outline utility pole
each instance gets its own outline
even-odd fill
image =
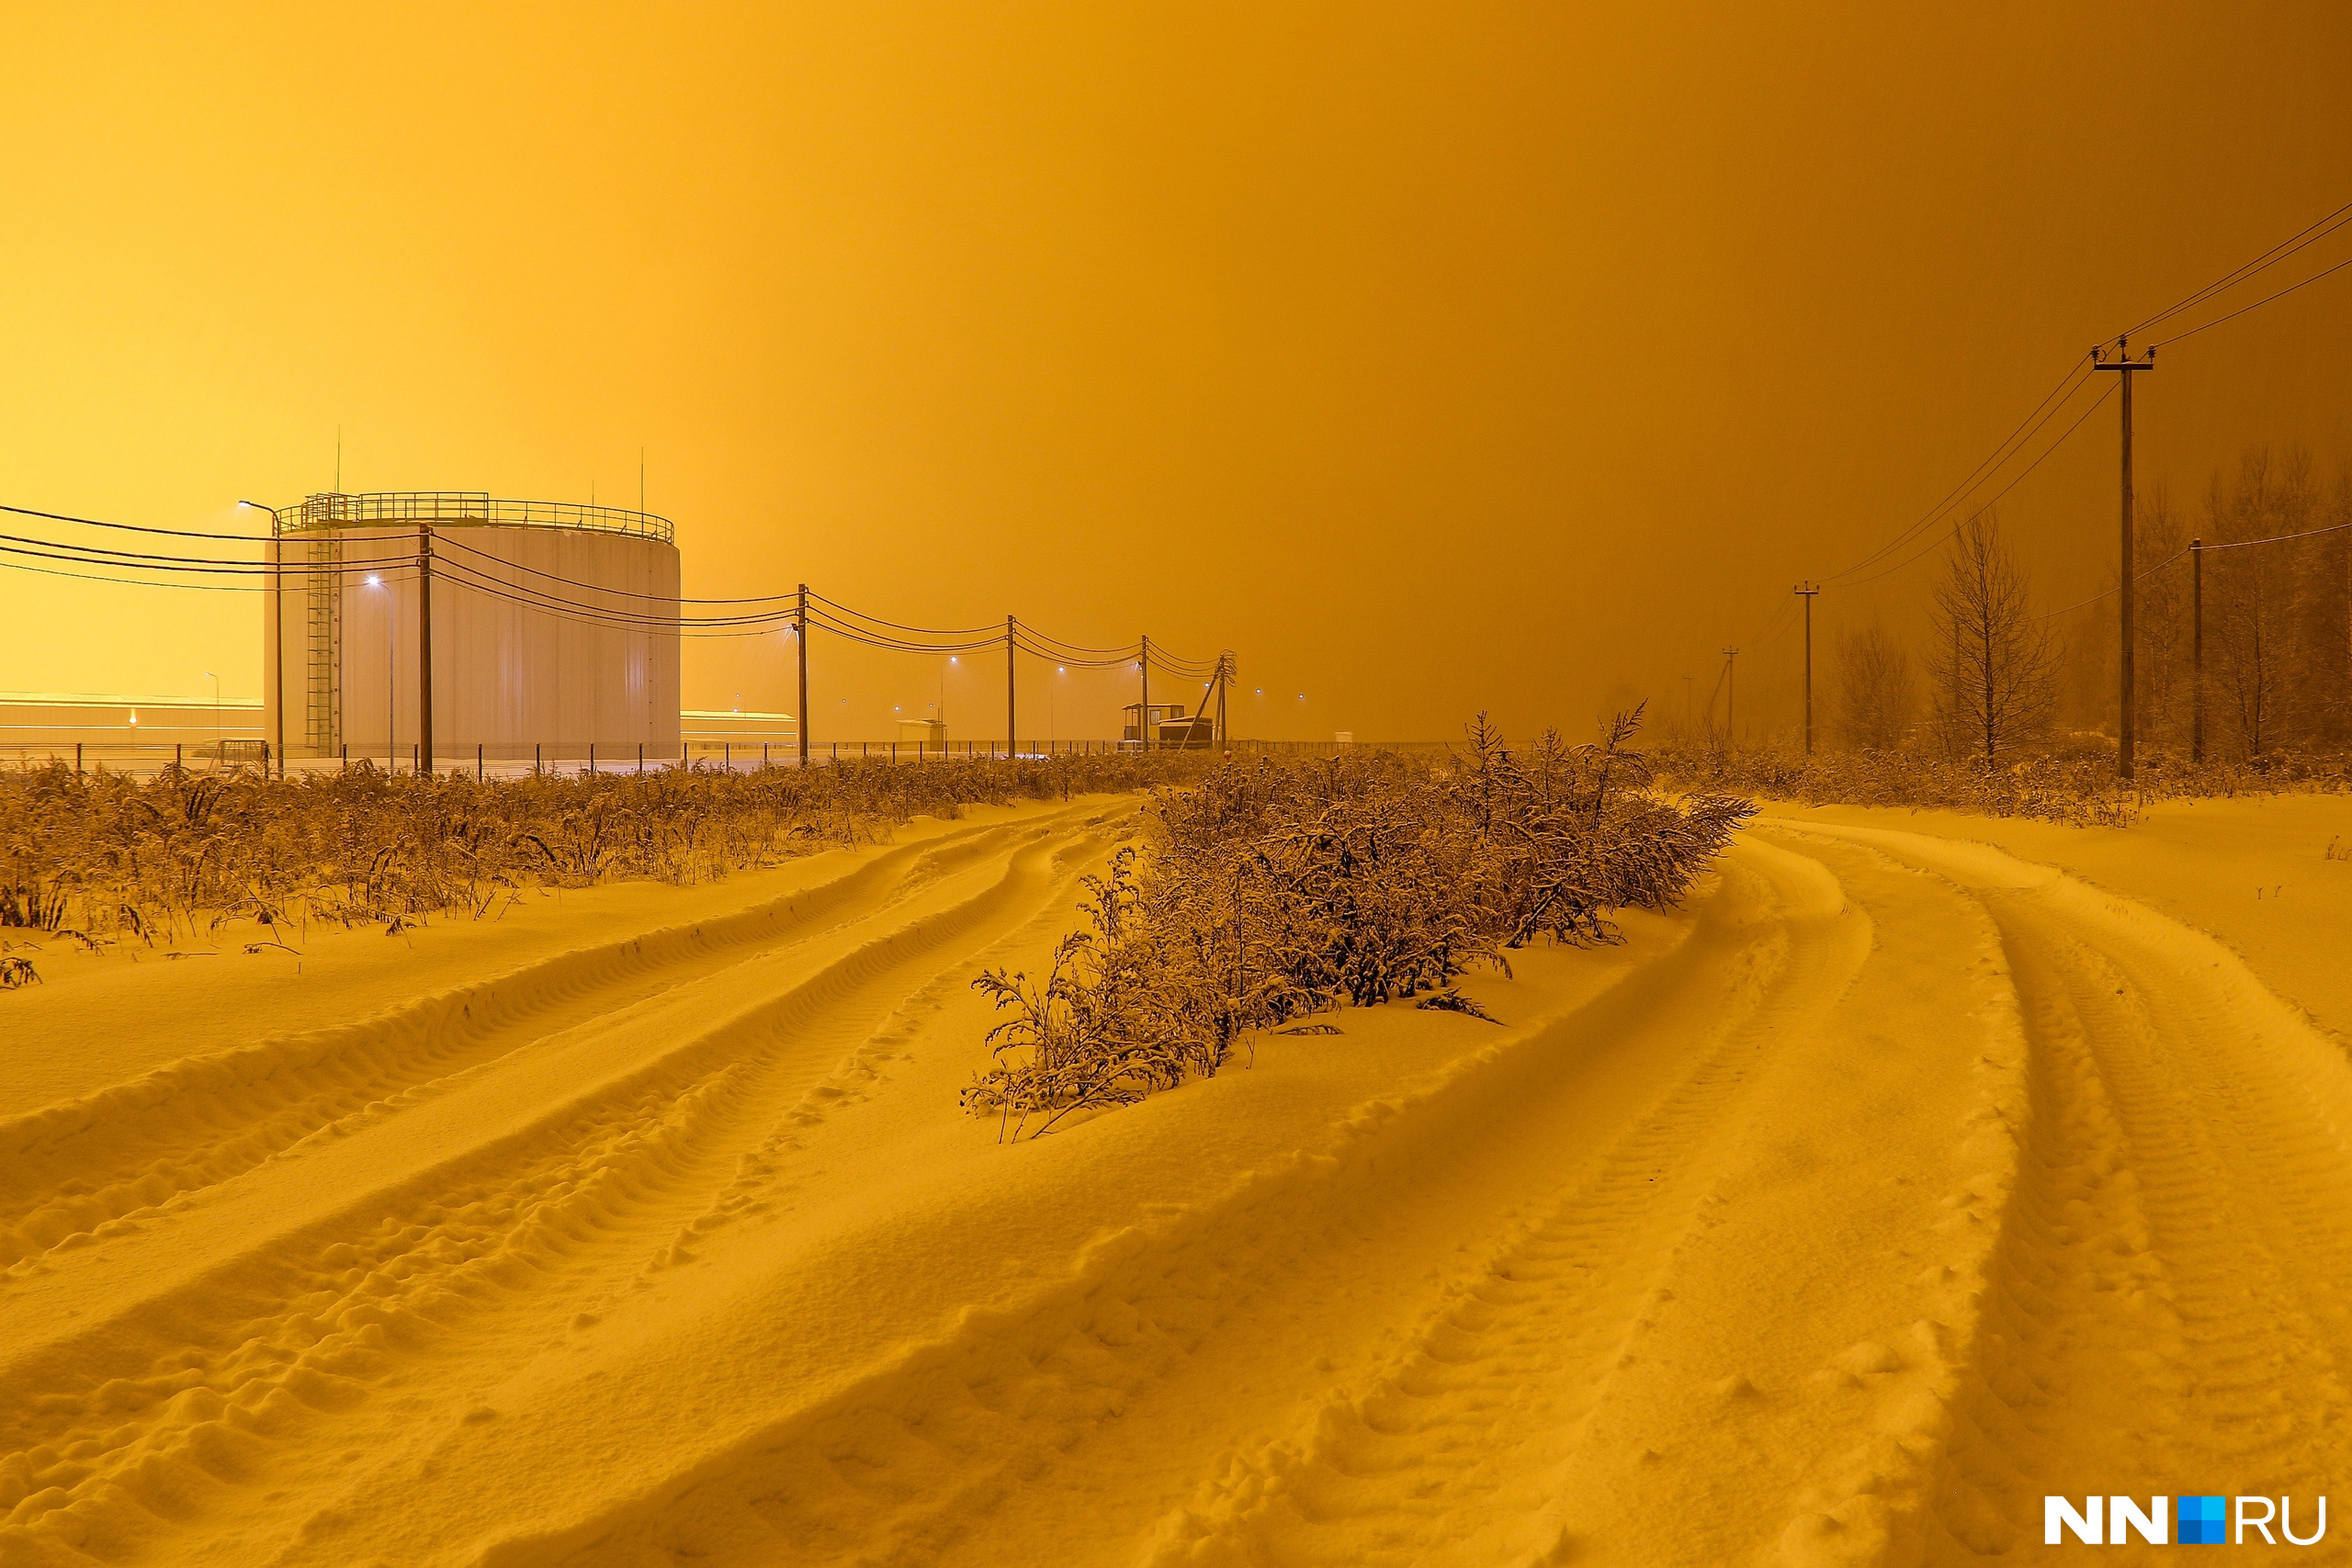
[[[798,690],[798,712],[796,720],[799,765],[805,769],[809,761],[809,723],[808,671],[808,587],[804,581],[798,585],[796,622],[796,646]]]
[[[2118,372],[2120,377],[2120,566],[2119,772],[2121,781],[2133,778],[2136,732],[2134,649],[2134,514],[2132,457],[2132,374],[2154,369],[2152,347],[2136,362],[2129,356],[2127,340],[2118,337],[2113,358],[2106,357],[2103,347],[2092,350],[2094,370]]]
[[[2204,750],[2204,714],[2205,694],[2202,651],[2202,538],[2193,538],[2190,549],[2192,563],[2192,702],[2191,763],[2201,762]]]
[[[1736,658],[1738,650],[1735,648],[1728,648],[1723,650],[1726,660],[1726,722],[1725,741],[1726,750],[1736,745]]]
[[[434,732],[434,682],[430,610],[431,593],[432,531],[429,525],[419,525],[420,550],[418,558],[420,662],[418,752],[420,772],[428,777],[435,772]]]
[[[1015,617],[1008,614],[1006,620],[1007,672],[1007,708],[1008,760],[1017,754],[1015,660]]]
[[[1231,650],[1227,650],[1220,655],[1218,682],[1216,693],[1216,738],[1220,749],[1230,749],[1230,739],[1227,725],[1227,693],[1233,671],[1233,656]]]
[[[1792,591],[1804,599],[1804,754],[1811,758],[1815,750],[1815,733],[1813,694],[1813,662],[1811,624],[1812,601],[1821,592],[1818,583],[1808,582],[1797,585]]]
[[[1138,726],[1139,750],[1148,751],[1151,748],[1150,704],[1148,700],[1149,649],[1148,637],[1147,634],[1141,637],[1141,656],[1138,662],[1141,676]]]

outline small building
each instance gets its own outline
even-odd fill
[[[737,763],[766,758],[779,761],[797,753],[797,727],[795,716],[786,713],[740,709],[724,710],[683,710],[680,720],[681,743],[687,757],[722,758]]]
[[[1215,745],[1214,720],[1206,712],[1188,716],[1182,703],[1145,705],[1130,704],[1124,708],[1123,745],[1140,746],[1143,722],[1150,722],[1153,749],[1205,750]]]
[[[936,718],[901,718],[898,721],[899,739],[901,748],[912,748],[919,752],[928,750],[936,750],[944,754],[946,749],[947,732],[944,720]]]

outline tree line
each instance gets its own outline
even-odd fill
[[[2212,478],[2201,501],[2186,504],[2161,484],[2145,496],[2135,521],[2135,691],[2141,743],[2187,756],[2195,739],[2200,686],[2204,756],[2249,759],[2282,751],[2340,750],[2352,744],[2352,470],[2323,484],[2308,452],[2254,450]],[[2112,570],[2102,615],[2064,630],[2053,612],[2038,606],[1996,508],[1964,520],[1943,558],[1924,624],[1908,638],[1876,620],[1840,637],[1835,651],[1828,707],[1832,738],[1855,750],[1927,749],[1949,757],[1995,759],[2021,750],[2113,743],[2119,704]]]

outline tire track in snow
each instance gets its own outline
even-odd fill
[[[1184,1534],[1197,1485],[1285,1442],[1331,1393],[1333,1303],[1351,1303],[1366,1352],[1420,1320],[1441,1357],[1476,1336],[1444,1316],[1482,1311],[1470,1288],[1491,1290],[1498,1276],[1476,1258],[1498,1255],[1556,1303],[1590,1302],[1599,1356],[1605,1360],[1614,1325],[1638,1313],[1649,1272],[1639,1259],[1598,1286],[1575,1269],[1660,1205],[1690,1209],[1699,1186],[1646,1194],[1657,1161],[1713,1136],[1762,1040],[1748,1026],[1786,997],[1835,983],[1814,973],[1818,933],[1792,919],[1753,872],[1739,872],[1747,895],[1709,900],[1692,938],[1567,1018],[1526,1025],[1423,1090],[1361,1107],[1329,1146],[1247,1173],[1227,1191],[1101,1239],[1067,1280],[1024,1304],[967,1313],[945,1337],[915,1348],[842,1391],[697,1462],[650,1495],[555,1539],[509,1541],[485,1561],[646,1565],[699,1557],[731,1562],[946,1562],[1013,1559],[1118,1561],[1148,1549],[1156,1519]],[[1444,1402],[1447,1369],[1409,1348],[1391,1400]],[[1419,1459],[1436,1473],[1448,1464],[1446,1422],[1424,1416]],[[1250,1390],[1256,1437],[1202,1416],[1231,1409],[1236,1390]],[[1584,1190],[1623,1207],[1563,1213],[1559,1194]],[[1348,1560],[1339,1542],[1308,1561]],[[1818,869],[1784,856],[1800,881]]]
[[[1835,899],[1802,910],[1781,934],[1772,971],[1751,1007],[1600,1163],[1553,1196],[1538,1223],[1507,1243],[1410,1343],[1360,1389],[1317,1410],[1309,1436],[1279,1442],[1213,1481],[1194,1505],[1165,1522],[1145,1562],[1157,1568],[1197,1562],[1313,1565],[1562,1561],[1573,1550],[1553,1513],[1550,1481],[1576,1449],[1584,1419],[1661,1302],[1674,1299],[1662,1280],[1685,1234],[1704,1219],[1719,1173],[1714,1156],[1739,1137],[1745,1089],[1760,1060],[1835,1002],[1861,960],[1863,946],[1830,931]]]
[[[1082,814],[1063,812],[1040,819],[966,829],[939,840],[888,851],[831,881],[725,919],[648,933],[625,942],[571,953],[368,1020],[175,1064],[135,1081],[0,1122],[0,1269],[32,1268],[50,1250],[111,1239],[179,1197],[228,1180],[356,1112],[410,1104],[457,1078],[628,1004],[866,919],[1049,823]]]
[[[2335,1050],[2209,939],[2066,880],[2036,888],[1986,890],[2019,982],[2034,1055],[2035,1111],[2027,1171],[1985,1309],[1981,1351],[1936,1495],[1931,1561],[1961,1562],[2038,1542],[2043,1495],[2324,1494],[2345,1471],[2348,1337],[2343,1296],[2352,1172],[2342,1134],[2352,1081]]]
[[[329,1218],[256,1241],[187,1284],[142,1299],[114,1299],[110,1316],[0,1371],[0,1563],[120,1560],[178,1526],[177,1551],[188,1550],[187,1528],[225,1488],[250,1487],[390,1381],[413,1384],[502,1317],[541,1338],[568,1314],[586,1327],[597,1301],[685,1258],[690,1222],[756,1212],[781,1146],[771,1132],[786,1117],[805,1135],[828,1072],[871,1043],[875,1023],[1070,887],[1072,863],[1099,854],[1100,840],[1030,827],[1025,846],[914,900],[907,918],[835,957],[778,996],[670,1043],[643,1068],[480,1149],[417,1169],[379,1189],[326,1181],[339,1206]],[[360,1147],[334,1142],[302,1145],[281,1161],[287,1179],[317,1181],[300,1168]],[[354,1134],[399,1137],[400,1120],[381,1117]],[[334,1533],[334,1517],[321,1513],[310,1526],[313,1547]],[[245,1544],[220,1561],[258,1562],[264,1554]]]
[[[1938,1396],[1950,1416],[1924,1457],[1921,1518],[1902,1560],[1952,1564],[2039,1547],[2044,1495],[2293,1494],[2309,1504],[2352,1459],[2346,1364],[2352,1354],[2352,1314],[2341,1286],[2352,1266],[2352,1071],[2340,1046],[2272,993],[2222,944],[2139,904],[1986,847],[1891,830],[1808,825],[1804,831],[1861,844],[1968,889],[1997,926],[2026,1033],[2028,1100],[2018,1182],[1985,1213],[1982,1188],[1961,1194],[1964,1217],[1999,1225],[1957,1365]]]

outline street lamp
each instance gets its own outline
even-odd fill
[[[276,672],[270,705],[275,714],[275,740],[280,779],[285,776],[285,730],[283,620],[282,606],[282,524],[277,509],[242,499],[236,503],[241,507],[265,511],[272,516],[272,536],[269,543],[270,589],[273,644],[267,663]]]
[[[387,682],[388,776],[396,773],[396,624],[391,595],[379,574],[370,574],[366,581],[368,588],[382,592],[387,623]]]

